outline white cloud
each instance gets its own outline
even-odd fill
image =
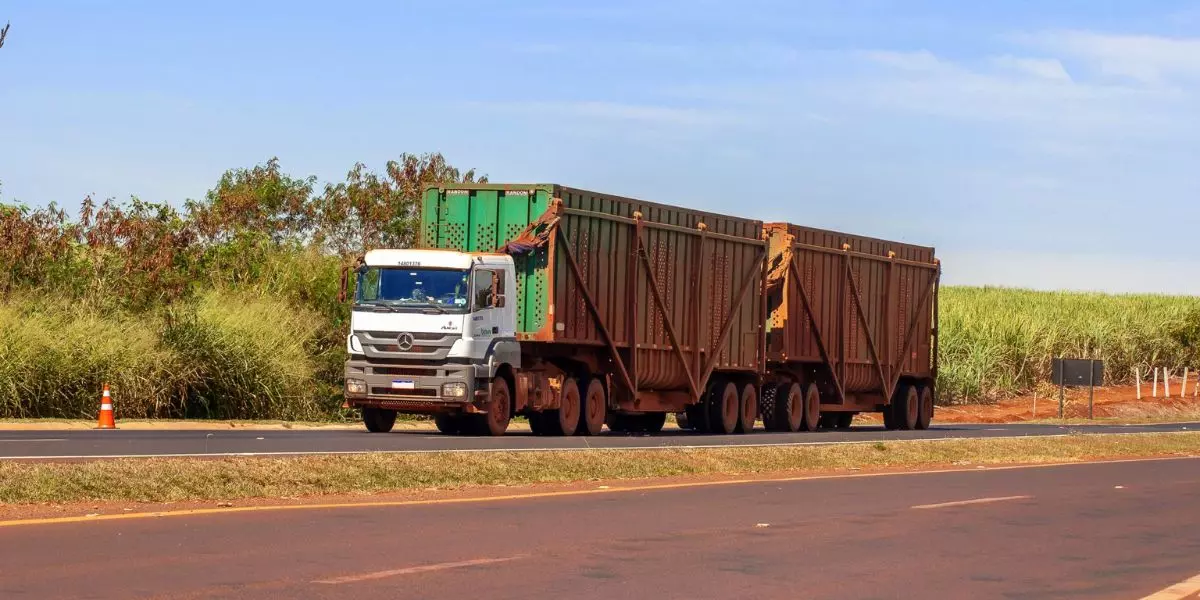
[[[1071,81],[1071,77],[1059,60],[1055,59],[1024,58],[1007,55],[994,57],[991,60],[992,64],[1002,69],[1025,74],[1044,79],[1058,81]]]
[[[956,63],[928,52],[904,53],[882,51],[857,53],[872,70],[819,84],[819,90],[841,102],[878,110],[899,111],[962,120],[1027,127],[1040,133],[1088,138],[1159,139],[1197,131],[1200,120],[1198,94],[1186,88],[1148,87],[1073,80],[1051,59],[992,59],[983,64]],[[997,61],[1018,68],[996,70]]]
[[[1020,36],[1019,40],[1082,62],[1105,75],[1127,78],[1146,84],[1164,84],[1176,79],[1200,79],[1200,38],[1175,38],[1146,35],[1122,35],[1083,31],[1059,31]]]
[[[867,51],[859,54],[865,58],[876,63],[906,71],[921,72],[934,72],[947,70],[949,65],[941,60],[931,52],[923,50],[914,52],[880,51]]]
[[[615,122],[633,122],[655,125],[688,126],[713,126],[746,122],[745,117],[731,112],[688,107],[673,107],[622,103],[603,101],[536,101],[532,102],[471,102],[472,107],[515,113]]]

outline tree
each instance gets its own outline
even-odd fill
[[[227,171],[214,189],[210,190],[203,201],[187,201],[187,210],[203,241],[220,244],[248,235],[265,238],[277,244],[287,241],[306,242],[312,233],[314,213],[312,198],[316,177],[297,179],[282,172],[277,158],[272,158],[264,165]]]
[[[344,183],[328,184],[318,201],[321,242],[326,250],[343,256],[362,252],[372,247],[410,248],[417,242],[422,194],[429,185],[464,183],[487,183],[487,177],[478,175],[474,169],[462,172],[450,165],[440,153],[418,155],[405,153],[397,160],[387,162],[384,175],[371,172],[360,162],[349,172]]]

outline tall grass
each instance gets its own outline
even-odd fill
[[[942,291],[939,388],[944,402],[989,401],[1031,390],[1034,386],[1049,379],[1054,356],[1104,359],[1107,383],[1131,382],[1135,368],[1200,366],[1200,298],[1153,295],[1109,295],[1094,293],[1044,292],[999,288],[947,287]]]
[[[66,304],[42,304],[29,300],[0,307],[0,417],[95,418],[103,383],[110,385],[118,418],[190,417],[265,419],[331,419],[340,404],[329,383],[317,379],[316,359],[323,355],[316,338],[326,323],[318,313],[279,299],[211,290],[194,300],[158,313],[127,314],[95,311]]]
[[[170,313],[163,334],[164,343],[195,370],[195,378],[188,387],[184,405],[187,417],[263,419],[316,419],[329,415],[318,398],[322,390],[314,376],[313,341],[321,326],[320,317],[309,310],[272,299],[213,291],[203,295],[194,304]]]
[[[101,316],[80,311],[68,305],[40,305],[32,303],[0,306],[0,416],[12,417],[94,418],[100,400],[102,383],[109,383],[122,400],[116,405],[118,415],[124,417],[149,417],[168,416],[178,413],[182,390],[194,379],[194,369],[176,353],[162,345],[153,321],[116,315]]]

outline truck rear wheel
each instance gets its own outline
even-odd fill
[[[708,422],[708,404],[707,397],[700,402],[695,404],[689,405],[685,408],[685,413],[688,429],[700,433],[706,433],[709,431]]]
[[[679,413],[675,413],[676,425],[681,430],[691,430],[695,429],[694,425],[689,420],[687,411]]]
[[[594,378],[589,381],[583,401],[581,421],[579,431],[580,435],[596,435],[601,433],[606,421],[607,405],[606,391],[600,379]]]
[[[556,410],[544,411],[543,417],[548,435],[573,436],[580,427],[581,415],[581,398],[579,382],[574,378],[568,377],[563,381],[560,396],[560,408]]]
[[[742,386],[739,402],[739,411],[738,420],[735,429],[736,433],[749,433],[753,431],[755,423],[758,417],[758,396],[757,387],[752,383],[747,383]]]
[[[819,427],[821,418],[820,407],[820,393],[816,383],[809,383],[803,395],[803,414],[798,427],[791,430],[793,431],[802,430],[810,432],[816,431]],[[797,384],[796,388],[797,394],[799,391],[799,387]]]
[[[775,432],[786,432],[796,430],[789,427],[790,423],[794,418],[798,418],[800,414],[800,403],[797,399],[801,395],[793,387],[799,388],[795,384],[787,383],[782,383],[764,390],[762,398],[762,417],[765,430]],[[795,391],[796,398],[791,397]]]
[[[841,430],[848,430],[851,426],[856,413],[850,412],[845,412],[843,413],[837,413],[836,415],[835,428]]]
[[[894,415],[896,404],[894,400],[893,403],[886,406],[885,407],[882,413],[884,425],[886,430],[890,431],[898,429],[896,422],[897,420]]]
[[[732,434],[738,425],[739,415],[739,406],[740,402],[737,387],[733,382],[718,382],[713,385],[708,398],[708,432],[718,434]]]
[[[893,420],[896,428],[902,430],[914,430],[917,424],[920,400],[916,386],[906,384],[897,395],[897,400],[894,404]]]
[[[386,433],[392,430],[397,417],[397,411],[371,407],[365,407],[361,410],[363,422],[370,433]]]
[[[921,430],[925,430],[929,428],[935,410],[933,398],[933,390],[931,386],[922,386],[920,392],[920,401],[918,413],[918,419],[916,425],[916,429]]]
[[[479,435],[500,436],[506,432],[511,420],[511,394],[508,383],[504,378],[496,378],[491,385],[491,391],[486,407],[487,413],[473,415],[475,432]]]

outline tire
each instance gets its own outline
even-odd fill
[[[746,383],[742,387],[739,397],[739,411],[738,418],[735,428],[735,432],[740,434],[751,433],[754,429],[755,423],[758,418],[758,396],[757,387],[752,383]]]
[[[735,431],[738,425],[740,400],[737,386],[732,382],[717,381],[713,386],[708,397],[708,433],[729,435]]]
[[[362,417],[364,424],[369,432],[374,433],[386,433],[392,430],[397,417],[396,411],[370,407],[364,407],[362,410]]]
[[[775,432],[794,432],[800,430],[803,417],[803,398],[802,387],[795,383],[782,383],[764,391],[763,418],[764,426],[767,430]],[[767,393],[771,396],[770,401],[766,400]]]
[[[686,407],[685,412],[688,429],[698,433],[708,433],[707,398],[698,403]]]
[[[825,413],[820,415],[818,422],[818,429],[831,429],[836,427],[836,413]]]
[[[894,415],[896,404],[894,400],[893,403],[886,406],[885,407],[882,413],[884,425],[886,430],[891,431],[898,429]]]
[[[919,403],[918,418],[915,429],[924,430],[928,429],[932,420],[935,410],[933,389],[929,386],[922,386],[919,395]]]
[[[777,406],[781,394],[786,394],[787,386],[784,384],[777,384],[764,386],[759,402],[762,422],[765,430],[772,432],[784,431],[779,425],[780,418],[779,414],[780,410]]]
[[[435,415],[434,421],[437,428],[441,433],[449,435],[457,435],[463,433],[464,427],[464,417],[460,415],[444,415]]]
[[[849,430],[851,426],[856,413],[850,412],[844,412],[842,413],[837,413],[835,425],[836,429],[841,430]]]
[[[604,386],[600,379],[594,378],[589,381],[586,392],[583,397],[583,403],[581,409],[581,419],[579,429],[579,435],[596,435],[601,433],[606,422],[607,410],[607,398]]]
[[[562,383],[560,403],[560,409],[543,411],[544,424],[548,435],[565,436],[571,436],[575,435],[580,425],[581,416],[580,411],[582,402],[579,383],[574,377],[568,377]]]
[[[896,428],[902,430],[912,430],[916,428],[920,401],[917,386],[905,385],[898,395],[897,402],[894,403],[894,407],[893,418]]]
[[[473,415],[475,434],[489,436],[503,436],[511,421],[511,411],[512,405],[511,392],[507,381],[501,377],[492,381],[491,392],[486,406],[487,413]]]
[[[676,424],[679,429],[684,431],[693,430],[694,426],[690,422],[686,412],[681,412],[679,413],[675,413]]]
[[[819,428],[821,419],[820,406],[820,393],[816,383],[810,383],[804,391],[802,402],[802,406],[803,410],[797,427],[791,430],[794,431],[801,430],[809,432],[814,432]],[[795,392],[799,393],[799,387],[797,384]]]

